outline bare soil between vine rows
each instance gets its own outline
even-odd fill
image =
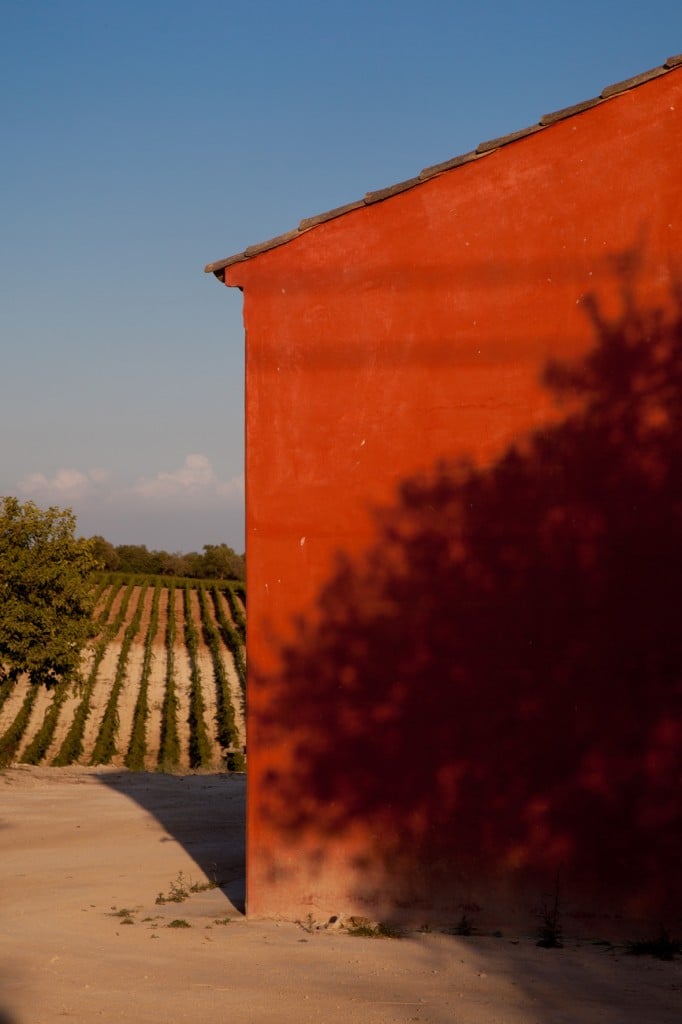
[[[120,690],[115,705],[116,725],[115,748],[104,763],[124,767],[132,738],[137,705],[144,673],[146,645],[149,650],[147,681],[147,706],[144,729],[146,747],[141,768],[156,771],[162,760],[163,716],[170,675],[177,704],[176,722],[178,755],[171,768],[180,771],[198,767],[192,758],[192,722],[197,720],[196,706],[192,717],[193,668],[185,629],[187,620],[193,625],[197,644],[194,658],[195,688],[199,690],[206,741],[201,768],[226,768],[227,750],[243,751],[246,745],[245,722],[245,694],[233,651],[227,641],[225,623],[231,628],[243,664],[244,646],[225,594],[207,587],[207,620],[217,639],[216,652],[209,647],[197,589],[190,590],[189,615],[185,612],[183,587],[176,587],[170,607],[170,590],[164,586],[160,592],[156,625],[152,625],[153,584],[146,587],[132,586],[126,600],[126,580],[105,587],[94,614],[100,630],[82,654],[81,684],[73,684],[60,707],[49,745],[38,761],[48,766],[59,756],[84,697],[91,669],[95,666],[80,752],[71,763],[86,765],[96,762],[96,747],[118,673]],[[24,761],[52,706],[56,692],[40,689],[12,760],[15,764]],[[32,687],[24,676],[0,709],[0,764],[3,756],[2,740],[15,721]],[[227,682],[235,729],[233,741],[227,746],[221,739],[220,685],[216,677],[215,660],[218,656]],[[130,642],[123,672],[119,666],[127,632],[133,629],[135,613],[139,610],[139,625]],[[106,632],[108,641],[95,665],[97,645]],[[172,643],[168,638],[168,622],[172,613],[175,628]],[[117,629],[117,614],[125,607]]]

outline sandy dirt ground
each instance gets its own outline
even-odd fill
[[[677,1024],[682,1017],[682,964],[626,956],[622,950],[572,941],[562,950],[538,950],[532,936],[463,938],[432,932],[391,939],[362,938],[331,930],[308,930],[308,922],[245,921],[243,909],[245,779],[241,776],[137,774],[111,769],[17,767],[0,772],[0,1024],[52,1024],[56,1021],[166,1023],[171,1021],[306,1024],[400,1024],[417,1021],[426,1024],[629,1024]],[[215,879],[220,886],[192,893],[181,902],[156,903],[157,896]],[[189,926],[170,927],[175,919]]]

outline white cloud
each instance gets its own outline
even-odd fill
[[[225,541],[240,549],[243,543],[244,480],[243,473],[224,480],[219,477],[206,454],[195,453],[187,456],[176,469],[142,477],[133,483],[117,480],[104,468],[86,469],[60,468],[51,475],[37,472],[26,475],[19,484],[19,493],[43,506],[54,505],[71,507],[77,515],[80,532],[87,536],[97,533],[104,535],[114,543],[143,543],[168,550],[195,550],[203,544]]]
[[[184,502],[212,503],[229,501],[233,503],[243,499],[244,483],[242,475],[236,476],[227,481],[221,481],[216,474],[208,457],[202,454],[195,453],[187,456],[180,467],[170,472],[160,472],[152,477],[141,477],[131,489],[131,493],[151,501],[174,499]]]
[[[20,481],[19,488],[21,494],[43,500],[59,502],[79,500],[94,494],[107,480],[106,470],[94,469],[85,472],[72,468],[63,468],[57,470],[53,477],[48,477],[41,473],[30,473]]]

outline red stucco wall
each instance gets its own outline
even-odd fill
[[[322,224],[291,242],[228,268],[226,283],[243,288],[247,346],[247,513],[249,709],[248,912],[253,915],[355,912],[450,920],[472,905],[483,923],[528,917],[559,874],[568,914],[658,919],[676,901],[674,764],[677,736],[673,693],[679,652],[659,613],[676,600],[675,582],[666,575],[678,534],[667,533],[676,499],[665,485],[678,450],[668,434],[671,410],[654,405],[632,425],[622,407],[637,400],[636,376],[653,394],[656,366],[678,371],[673,287],[681,281],[682,70],[673,72],[389,199]],[[545,377],[550,362],[589,368],[560,395]],[[642,336],[664,354],[649,362],[632,339]],[[657,306],[670,326],[662,342],[649,314]],[[639,443],[651,419],[654,442]]]

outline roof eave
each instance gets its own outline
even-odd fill
[[[224,283],[226,270],[233,265],[243,262],[272,249],[285,245],[321,224],[367,206],[389,199],[403,192],[419,186],[432,178],[465,164],[485,157],[505,146],[523,139],[565,119],[576,116],[617,96],[640,86],[682,65],[682,53],[669,58],[660,66],[604,88],[599,96],[542,116],[536,124],[500,137],[480,143],[474,150],[424,169],[417,176],[379,190],[367,193],[364,198],[302,220],[296,229],[249,247],[243,251],[222,260],[207,264],[204,269],[206,273],[211,273]]]

